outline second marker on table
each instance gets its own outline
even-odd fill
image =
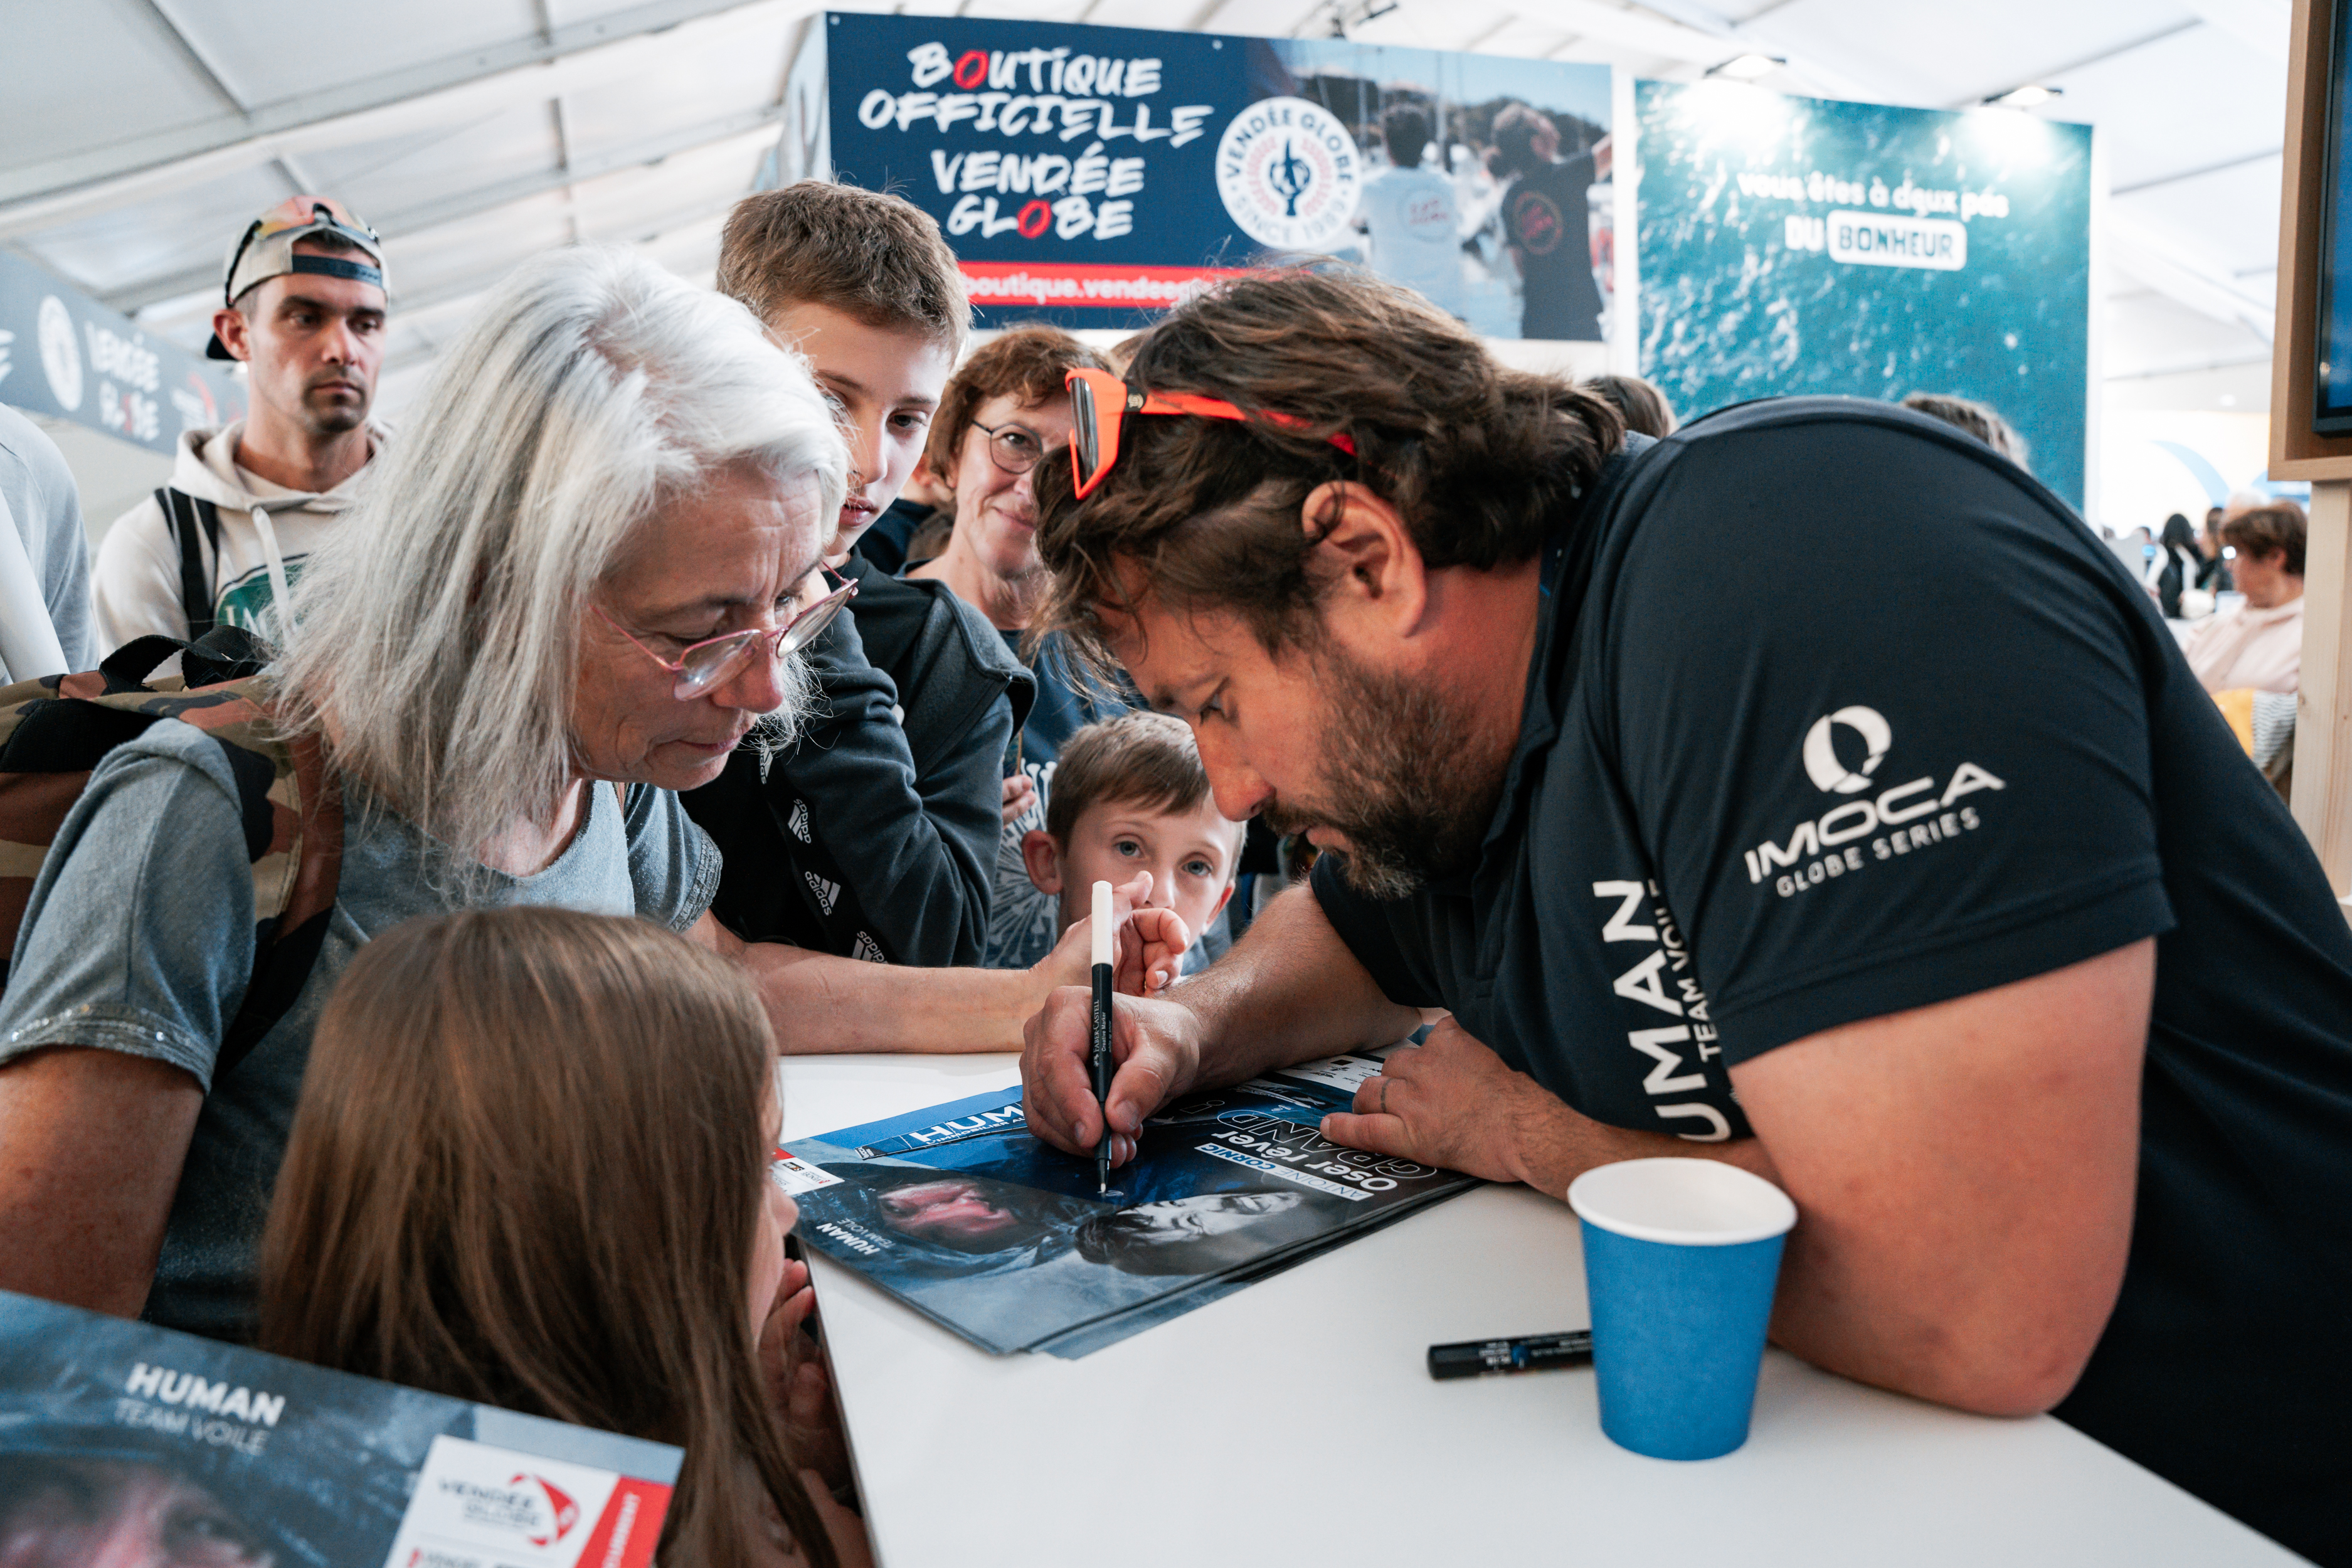
[[[1103,1126],[1096,1155],[1099,1194],[1107,1192],[1112,1146],[1108,1114],[1108,1096],[1111,1079],[1111,1052],[1113,973],[1113,899],[1111,883],[1099,879],[1092,885],[1091,929],[1092,949],[1090,1025],[1091,1061],[1094,1087],[1103,1115]]]

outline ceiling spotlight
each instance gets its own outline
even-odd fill
[[[1709,78],[1720,77],[1738,80],[1753,80],[1786,65],[1786,58],[1750,52],[1742,54],[1707,68],[1704,75]]]
[[[1989,96],[1982,100],[1986,105],[2021,110],[2031,109],[2063,95],[2063,89],[2042,84],[2029,83],[1998,94]]]

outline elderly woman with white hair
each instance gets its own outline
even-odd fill
[[[772,343],[747,310],[618,250],[551,253],[507,279],[450,353],[369,498],[312,563],[268,690],[283,733],[316,739],[341,791],[344,841],[333,913],[296,1001],[231,1070],[215,1075],[223,1037],[255,969],[257,912],[239,794],[224,751],[192,725],[162,721],[105,756],[55,838],[26,907],[0,1015],[0,1285],[220,1337],[249,1335],[257,1243],[324,997],[360,946],[403,920],[463,906],[539,904],[631,914],[729,946],[706,915],[719,856],[673,793],[710,780],[748,731],[793,709],[798,664],[780,657],[819,627],[846,596],[818,567],[846,481],[846,456],[828,406],[799,361]]]

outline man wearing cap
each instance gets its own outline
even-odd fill
[[[248,226],[230,254],[208,355],[248,365],[249,414],[220,429],[184,432],[171,484],[117,521],[100,542],[93,587],[100,642],[108,650],[151,633],[191,639],[223,623],[267,633],[273,606],[284,602],[307,554],[347,507],[387,431],[368,419],[383,349],[386,294],[381,242],[373,231],[333,200],[300,195],[271,209]]]

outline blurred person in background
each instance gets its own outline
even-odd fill
[[[2297,690],[2302,647],[2306,518],[2300,505],[2281,500],[2231,513],[2222,527],[2222,539],[2236,552],[2231,564],[2245,604],[2200,621],[2182,645],[2191,668],[2205,689],[2214,692],[2245,689],[2290,693]]]
[[[1628,430],[1659,439],[1671,435],[1679,424],[1671,405],[1658,387],[1640,377],[1609,374],[1591,378],[1582,384],[1584,389],[1601,397],[1617,408]]]
[[[2196,535],[2184,514],[2168,515],[2158,541],[2158,566],[2155,590],[2162,612],[2168,619],[2180,619],[2183,614],[2181,597],[2184,589],[2195,587],[2204,574],[2206,562],[2197,543]]]
[[[382,244],[373,229],[332,199],[298,195],[254,219],[230,250],[207,356],[247,363],[249,413],[220,429],[183,432],[170,484],[119,519],[104,536],[98,555],[94,596],[101,640],[108,650],[151,633],[194,640],[219,623],[281,637],[277,617],[309,557],[354,502],[389,432],[369,418],[385,344],[387,287]]]
[[[1360,197],[1359,216],[1370,237],[1370,266],[1378,272],[1422,294],[1440,309],[1459,318],[1465,312],[1461,219],[1454,183],[1444,174],[1422,166],[1430,138],[1429,118],[1420,108],[1402,104],[1390,109],[1382,118],[1381,132],[1390,166],[1367,182]]]
[[[37,659],[16,656],[17,627],[0,628],[0,662],[5,662],[8,681],[94,668],[99,659],[91,622],[89,559],[75,479],[56,443],[15,408],[0,404],[0,526],[13,525],[31,572],[30,586],[45,606],[58,651]],[[56,669],[28,667],[58,660]]]
[[[2228,512],[2222,505],[2209,508],[2204,520],[2202,549],[2204,568],[2198,585],[2217,594],[2235,591],[2235,584],[2221,531]]]
[[[1566,159],[1559,158],[1559,132],[1550,116],[1524,104],[1512,102],[1496,115],[1487,167],[1497,182],[1507,182],[1500,202],[1506,242],[1521,278],[1523,302],[1521,337],[1533,340],[1600,341],[1602,301],[1593,275],[1589,212],[1589,189],[1610,174],[1609,139]]]
[[[2027,466],[2027,446],[2021,437],[1998,412],[1984,403],[1943,394],[1914,393],[1902,399],[1900,405],[1964,430],[2022,468]]]

